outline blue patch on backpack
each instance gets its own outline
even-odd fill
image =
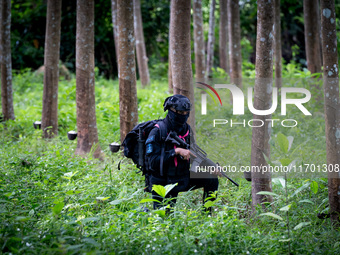
[[[153,147],[151,143],[149,143],[148,145],[147,143],[146,150],[147,155],[148,154],[152,153],[153,149]]]
[[[146,141],[146,144],[153,142],[155,139],[155,135],[150,136]]]

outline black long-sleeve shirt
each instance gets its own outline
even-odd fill
[[[155,176],[160,176],[160,167],[161,155],[162,143],[165,143],[164,157],[163,162],[163,175],[174,176],[179,176],[184,175],[189,173],[190,164],[189,160],[183,160],[180,156],[175,154],[175,146],[170,142],[166,142],[161,139],[161,132],[159,127],[155,126],[151,131],[146,142],[146,159],[148,168]],[[184,133],[178,135],[185,138],[186,143],[190,144],[190,136],[189,131],[190,129],[188,124]],[[169,133],[170,129],[166,131]]]

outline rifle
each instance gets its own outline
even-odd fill
[[[191,154],[197,155],[195,156],[197,157],[191,157],[191,162],[192,162],[191,166],[190,171],[197,172],[197,168],[204,167],[216,169],[220,168],[218,164],[219,163],[215,163],[207,157],[207,153],[202,149],[195,143],[192,143],[191,146],[185,142],[185,141],[178,137],[176,132],[174,131],[170,131],[165,141],[166,142],[170,142],[177,145],[178,146],[185,149],[190,150]],[[231,181],[234,185],[239,186],[239,184],[237,183],[225,174],[224,172],[220,171],[221,175]]]

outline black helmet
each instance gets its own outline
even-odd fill
[[[171,107],[175,109],[177,111],[190,111],[191,105],[190,100],[186,97],[182,95],[176,94],[165,99],[163,106],[164,107],[164,111],[168,110]]]

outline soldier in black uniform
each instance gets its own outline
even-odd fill
[[[187,191],[191,189],[204,188],[203,201],[209,194],[218,190],[218,180],[216,176],[212,178],[192,178],[195,173],[189,172],[190,164],[190,157],[192,153],[188,150],[182,148],[178,148],[173,144],[162,139],[159,125],[156,125],[151,131],[146,142],[146,164],[149,171],[149,185],[164,185],[179,183],[168,193],[167,198],[172,198],[177,197],[179,192]],[[190,113],[191,104],[188,98],[182,95],[175,95],[165,99],[164,105],[164,111],[168,110],[167,116],[163,121],[168,133],[171,131],[175,131],[180,138],[184,140],[188,145],[193,137],[189,124],[186,123]],[[160,202],[154,202],[154,209],[155,209],[161,206],[162,198],[152,190],[152,195],[153,199],[157,199]],[[174,198],[171,202],[171,207],[177,202]],[[162,158],[162,144],[164,146],[163,160]],[[162,160],[163,162],[163,168],[161,172],[160,166]]]

